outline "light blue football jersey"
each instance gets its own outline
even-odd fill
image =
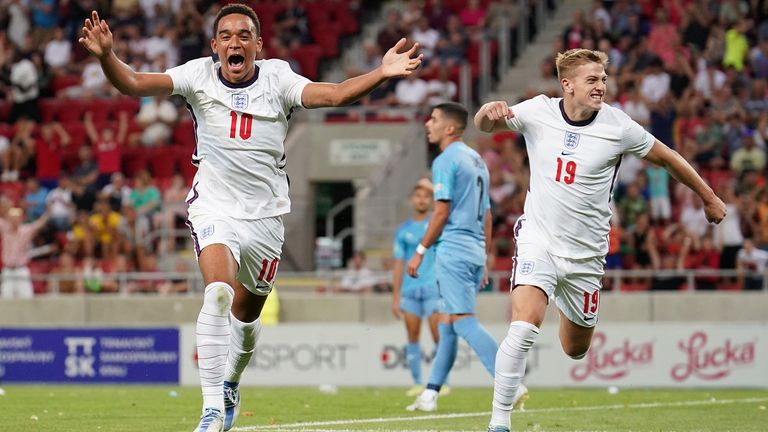
[[[397,228],[394,239],[393,254],[394,259],[399,260],[403,260],[405,265],[415,253],[417,246],[424,235],[428,226],[429,218],[425,218],[424,220],[418,221],[411,219],[403,223]],[[434,270],[435,249],[433,246],[424,254],[421,266],[418,271],[419,276],[416,278],[409,276],[405,270],[401,287],[402,292],[420,287],[430,287],[436,285],[436,278]]]
[[[462,142],[458,141],[449,145],[434,161],[432,167],[435,200],[450,201],[450,213],[446,224],[438,241],[437,248],[438,259],[461,260],[484,266],[486,260],[484,226],[486,210],[490,209],[489,188],[489,172],[483,160],[477,152]]]

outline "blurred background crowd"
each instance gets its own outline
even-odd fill
[[[117,55],[136,70],[160,72],[200,56],[209,56],[213,17],[223,2],[166,0],[0,0],[0,214],[5,215],[0,229],[5,246],[23,233],[34,241],[31,262],[3,246],[4,267],[29,265],[33,272],[82,275],[59,287],[60,292],[115,292],[118,282],[108,275],[132,271],[190,271],[189,261],[176,258],[184,245],[154,232],[185,229],[185,199],[195,168],[189,161],[195,144],[194,129],[183,100],[176,98],[124,98],[108,83],[99,66],[77,42],[79,29],[91,9],[98,9],[111,25]],[[691,162],[728,205],[728,218],[716,228],[707,224],[699,200],[664,171],[627,155],[622,161],[612,202],[614,212],[607,269],[742,269],[764,271],[768,254],[768,188],[765,175],[768,128],[768,0],[594,1],[592,9],[577,12],[550,52],[516,61],[540,63],[540,75],[529,80],[526,98],[542,93],[552,96],[561,94],[554,66],[555,53],[578,47],[603,50],[610,58],[607,102],[620,108]],[[346,76],[359,75],[377,66],[383,53],[403,36],[420,43],[426,61],[421,71],[402,80],[387,82],[359,103],[386,115],[386,107],[409,107],[425,110],[428,106],[458,97],[459,64],[469,63],[476,79],[480,40],[498,32],[499,16],[515,17],[521,1],[425,0],[402,2],[400,9],[384,9],[376,37],[364,40],[360,59],[342,66]],[[264,44],[263,58],[284,58],[296,72],[316,80],[349,41],[361,37],[361,23],[368,12],[381,8],[380,2],[328,0],[247,2],[259,13]],[[529,176],[523,136],[501,133],[474,140],[490,170],[494,236],[493,270],[510,272],[514,256],[513,224],[522,211]],[[696,280],[697,289],[762,288],[762,279],[701,277]],[[627,278],[624,289],[681,289],[687,281],[679,277]],[[130,291],[182,292],[190,289],[187,280],[179,279],[131,284]]]

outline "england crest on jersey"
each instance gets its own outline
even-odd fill
[[[247,109],[249,102],[249,98],[247,94],[243,93],[232,94],[232,105],[233,109],[241,111]]]
[[[579,143],[579,139],[580,135],[572,132],[566,131],[565,134],[564,145],[566,149],[573,150],[577,147]]]

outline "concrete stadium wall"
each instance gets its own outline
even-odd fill
[[[195,322],[202,299],[196,296],[163,297],[153,296],[118,297],[110,296],[87,296],[83,297],[43,297],[27,300],[14,299],[0,301],[0,326],[124,326],[173,325]],[[746,322],[768,322],[768,293],[642,293],[620,294],[607,293],[601,298],[600,322],[612,322],[686,322],[697,321]],[[359,322],[371,324],[385,324],[394,322],[390,309],[391,301],[389,295],[324,295],[293,293],[281,293],[280,298],[280,322],[321,322],[332,323]],[[485,323],[506,323],[509,315],[509,297],[503,294],[484,294],[478,297],[478,316]],[[547,320],[551,326],[557,319],[557,309],[553,306],[548,309]]]

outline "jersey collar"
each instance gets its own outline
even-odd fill
[[[593,122],[598,115],[599,111],[595,111],[590,117],[584,120],[578,121],[571,120],[567,115],[564,109],[564,102],[562,98],[559,102],[559,108],[562,116],[565,121],[570,125],[579,127],[586,126]]]
[[[236,89],[244,88],[248,87],[254,83],[255,83],[259,76],[259,72],[260,70],[259,66],[255,65],[255,72],[253,77],[249,80],[245,82],[239,83],[233,83],[229,81],[224,78],[221,72],[221,66],[217,71],[217,75],[219,79],[222,84],[229,88]]]

